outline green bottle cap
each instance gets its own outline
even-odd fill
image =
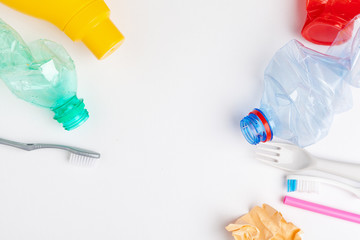
[[[55,107],[51,108],[51,109],[55,114],[54,119],[58,121],[61,124],[63,124],[64,129],[69,131],[74,129],[78,127],[84,123],[89,117],[89,113],[88,112],[85,108],[85,104],[83,103],[83,99],[78,99],[76,95],[73,96],[73,97],[65,99],[61,99],[56,105]]]

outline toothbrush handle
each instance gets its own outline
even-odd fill
[[[24,143],[13,141],[1,138],[0,139],[0,144],[9,146],[18,148],[24,150],[28,151],[32,150],[30,145],[28,145]]]
[[[315,162],[313,168],[321,171],[325,172],[345,178],[359,182],[360,182],[360,164],[341,162],[336,161],[332,161],[320,158],[314,158]]]
[[[360,189],[349,185],[344,183],[339,182],[332,180],[327,179],[323,181],[325,182],[323,183],[326,183],[333,186],[340,188],[344,190],[346,190],[352,193],[358,197],[359,199],[360,197]]]
[[[78,155],[85,156],[93,158],[100,158],[100,154],[96,152],[95,152],[85,149],[69,146],[54,144],[45,144],[39,143],[41,144],[34,144],[32,145],[34,150],[37,149],[49,148],[60,149],[65,150]]]
[[[100,158],[100,154],[99,153],[84,149],[70,146],[67,146],[55,144],[46,144],[38,143],[40,144],[23,143],[0,138],[0,144],[18,148],[24,150],[29,151],[46,148],[52,148],[65,150],[75,154],[87,157],[96,158]]]

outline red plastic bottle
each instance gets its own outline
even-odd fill
[[[360,0],[307,0],[306,3],[307,14],[307,18],[304,26],[302,30],[302,34],[305,39],[316,44],[327,45],[331,45],[331,44],[340,30],[341,30],[346,26],[349,21],[353,19],[356,15],[360,14]],[[344,39],[345,42],[348,39]],[[351,37],[349,34],[348,38]]]

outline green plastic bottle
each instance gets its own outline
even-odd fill
[[[0,19],[0,77],[11,91],[18,97],[26,101],[42,107],[48,108],[55,113],[54,119],[58,121],[67,130],[72,130],[78,127],[86,121],[89,116],[82,99],[78,99],[76,95],[77,89],[77,82],[75,66],[71,58],[62,46],[52,41],[40,39],[27,45],[16,31]]]

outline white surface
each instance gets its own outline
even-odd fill
[[[70,166],[65,159],[67,155],[61,151],[46,150],[29,153],[6,147],[0,147],[0,239],[13,240],[25,239],[30,240],[126,239],[183,240],[187,239],[230,240],[232,235],[223,228],[257,204],[268,203],[283,213],[286,219],[303,229],[306,239],[356,239],[360,234],[359,225],[285,206],[280,201],[285,192],[283,185],[284,173],[255,161],[252,156],[253,148],[246,143],[239,129],[239,120],[260,102],[263,71],[275,51],[292,38],[299,39],[308,46],[314,46],[301,39],[300,29],[304,21],[304,1],[272,0],[243,1],[233,0],[186,0],[180,1],[158,0],[107,0],[112,12],[112,18],[127,38],[123,46],[107,60],[98,62],[81,43],[74,43],[64,34],[51,24],[22,14],[0,5],[0,16],[22,34],[26,41],[47,38],[63,44],[77,64],[79,83],[79,96],[84,98],[91,117],[85,125],[72,132],[66,132],[52,119],[52,113],[16,99],[0,82],[1,137],[22,141],[50,142],[74,145],[99,151],[103,155],[96,169],[84,169]],[[336,117],[329,136],[308,150],[321,156],[360,162],[359,134],[360,106],[360,92],[356,89],[354,96],[355,107],[350,111]],[[360,213],[360,201],[347,193],[333,188],[318,195],[297,194],[301,198]]]

